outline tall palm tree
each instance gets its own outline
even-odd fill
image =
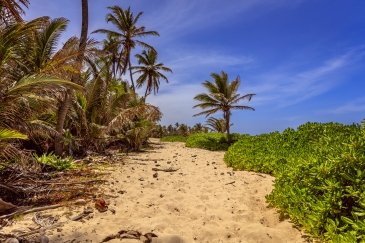
[[[161,72],[171,72],[173,71],[162,63],[157,63],[158,54],[153,50],[144,51],[140,54],[137,54],[136,57],[140,65],[131,68],[136,71],[133,72],[141,75],[139,77],[137,80],[137,87],[139,88],[146,84],[146,89],[144,97],[145,98],[150,94],[153,88],[155,96],[157,92],[158,94],[160,79],[164,79],[167,83],[168,81],[167,77]]]
[[[208,81],[203,82],[203,86],[207,89],[208,93],[201,93],[193,98],[201,103],[194,106],[194,108],[198,107],[203,109],[203,111],[194,115],[194,116],[203,115],[209,116],[219,111],[223,111],[223,118],[225,119],[227,136],[228,142],[232,141],[231,140],[230,135],[230,126],[231,110],[235,109],[242,110],[256,110],[252,107],[243,105],[236,105],[240,101],[246,99],[250,101],[255,94],[249,94],[241,95],[237,93],[240,84],[240,80],[239,76],[231,82],[228,81],[228,75],[223,70],[220,74],[212,73],[211,76],[214,82]]]
[[[76,63],[78,74],[73,76],[72,81],[80,84],[82,83],[81,78],[81,72],[84,55],[87,43],[88,27],[88,0],[81,0],[82,12],[82,21],[81,28],[80,39],[77,58],[76,59]],[[74,95],[73,91],[70,88],[65,94],[64,100],[61,103],[57,113],[57,122],[56,129],[59,135],[55,141],[55,154],[61,155],[63,150],[61,141],[63,140],[60,136],[63,132],[64,125],[66,117]]]
[[[107,7],[112,11],[106,17],[107,22],[111,22],[115,26],[117,30],[115,32],[114,30],[100,29],[93,32],[95,33],[99,32],[101,33],[105,33],[116,37],[121,44],[122,48],[119,54],[119,62],[123,62],[123,66],[121,72],[123,74],[125,74],[128,68],[129,70],[132,90],[135,91],[135,86],[132,73],[131,66],[131,53],[133,49],[137,46],[141,46],[141,47],[154,50],[152,46],[140,40],[140,38],[148,36],[159,36],[159,33],[156,31],[147,31],[144,26],[138,26],[138,21],[143,14],[143,12],[139,12],[135,17],[129,6],[128,10],[123,9],[119,6],[116,5],[111,7]]]

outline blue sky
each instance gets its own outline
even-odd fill
[[[297,126],[308,121],[326,122],[333,121],[345,123],[360,122],[365,116],[365,0],[232,0],[228,1],[214,0],[102,0],[89,0],[90,16],[90,32],[99,28],[111,28],[105,21],[108,6],[117,4],[123,7],[131,6],[133,12],[144,11],[140,22],[150,30],[157,30],[161,36],[145,39],[158,50],[160,61],[174,70],[173,74],[169,75],[169,84],[161,83],[159,95],[148,97],[148,102],[159,106],[164,114],[162,124],[168,124],[178,122],[192,125],[197,122],[204,122],[206,117],[191,117],[200,110],[191,108],[195,104],[193,97],[197,94],[204,91],[201,84],[204,80],[210,80],[210,72],[226,71],[233,80],[238,74],[242,80],[240,93],[257,93],[256,97],[249,103],[242,103],[255,107],[257,111],[233,111],[233,131],[254,134],[273,131]],[[70,20],[69,27],[62,40],[74,35],[79,35],[81,22],[81,1],[69,0],[56,1],[42,0],[33,0],[25,18],[30,19],[40,16],[65,17]]]

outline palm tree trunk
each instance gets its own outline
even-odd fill
[[[148,81],[144,97],[144,99],[145,101],[147,97],[151,92],[151,90],[149,84],[151,84],[152,83],[151,78],[150,76],[148,79]]]
[[[55,154],[59,156],[62,156],[63,150],[63,140],[62,142],[64,124],[69,108],[71,104],[73,95],[73,91],[69,89],[66,92],[64,99],[61,103],[57,113],[57,119],[56,128],[57,134],[55,140]]]
[[[84,56],[84,53],[86,48],[88,31],[88,0],[81,0],[82,8],[82,21],[80,39],[79,48],[78,60],[82,65],[82,60]]]
[[[62,140],[64,124],[70,105],[71,107],[72,99],[74,94],[73,90],[67,90],[65,97],[61,104],[57,113],[57,122],[56,126],[57,136],[55,140],[55,154],[61,156],[63,152],[63,145]],[[79,47],[79,52],[77,58],[77,67],[79,68],[80,74],[76,76],[76,74],[72,79],[72,81],[81,84],[81,71],[84,54],[86,48],[88,28],[88,0],[81,0],[82,8],[82,22]]]
[[[232,143],[231,142],[230,127],[230,111],[225,111],[224,116],[225,116],[226,124],[227,140],[228,144]]]
[[[133,77],[131,66],[131,62],[130,57],[129,55],[128,59],[129,57],[128,62],[129,69],[131,82],[133,92],[135,92],[135,86],[134,82]]]

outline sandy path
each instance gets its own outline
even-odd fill
[[[184,143],[155,143],[152,151],[129,155],[124,166],[116,167],[108,179],[111,183],[105,186],[104,193],[111,195],[118,195],[118,197],[109,199],[110,207],[116,210],[115,214],[109,211],[104,213],[95,212],[93,218],[80,222],[69,222],[50,236],[51,242],[99,242],[108,235],[116,233],[121,230],[137,230],[141,232],[155,232],[159,237],[158,242],[183,242],[163,240],[173,235],[179,236],[187,242],[278,242],[282,243],[305,242],[300,232],[287,221],[280,222],[274,209],[267,208],[265,197],[272,189],[272,177],[255,173],[237,171],[233,172],[231,168],[227,168],[223,161],[224,152],[214,152],[197,149],[185,148]],[[153,168],[168,168],[166,167],[180,168],[175,172],[159,172],[155,179]],[[108,242],[141,242],[135,240],[117,239]]]

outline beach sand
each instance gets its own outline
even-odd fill
[[[152,232],[158,236],[153,242],[175,243],[180,242],[232,242],[237,243],[241,242],[264,243],[271,242],[286,243],[305,242],[302,232],[293,227],[293,224],[286,220],[280,221],[275,209],[267,207],[265,197],[272,189],[273,177],[263,174],[241,171],[234,171],[226,166],[223,160],[224,152],[215,152],[192,148],[186,148],[183,143],[164,143],[157,140],[152,140],[152,148],[144,152],[129,154],[124,161],[124,165],[116,164],[109,168],[110,173],[106,178],[109,182],[101,186],[101,192],[108,203],[111,210],[102,213],[95,210],[91,217],[77,221],[70,221],[62,225],[46,232],[51,242],[100,242],[108,236],[115,234],[122,230],[135,230],[143,234]],[[65,221],[67,216],[73,216],[83,211],[82,206],[68,208],[62,208],[41,212],[41,213],[60,217],[59,221]],[[28,230],[37,226],[31,219],[33,215],[27,215],[4,231],[10,232],[15,229],[22,230]],[[141,242],[140,240],[124,239],[114,239],[107,242]],[[155,171],[152,169],[179,169],[174,172]],[[88,206],[94,208],[94,203],[90,202]]]

